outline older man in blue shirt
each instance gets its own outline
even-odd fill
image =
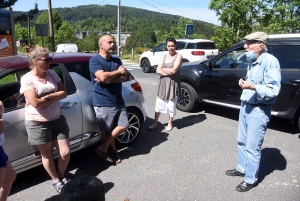
[[[236,168],[231,170],[226,170],[226,175],[231,176],[240,176],[244,177],[244,181],[237,186],[236,191],[243,192],[250,190],[257,181],[261,155],[261,148],[270,118],[271,114],[271,106],[275,103],[281,87],[281,75],[280,66],[277,58],[272,55],[267,53],[267,49],[268,35],[263,32],[255,32],[244,37],[245,42],[244,47],[246,50],[246,55],[250,60],[247,73],[245,80],[241,79],[239,81],[239,85],[243,90],[241,97],[241,105],[239,117],[238,136],[238,159]]]

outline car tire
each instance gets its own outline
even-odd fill
[[[197,106],[199,101],[199,97],[195,89],[190,85],[186,83],[182,82],[181,85],[181,97],[182,98],[178,99],[176,106],[177,104],[177,109],[186,112],[190,112],[194,110]]]
[[[148,59],[142,59],[141,64],[142,69],[144,73],[148,73],[151,72],[151,67],[150,63]]]
[[[128,108],[127,110],[127,114],[129,123],[129,126],[126,131],[119,135],[116,139],[116,143],[118,147],[122,147],[126,146],[134,141],[139,134],[142,127],[143,121],[143,120],[140,113],[139,114],[138,110],[132,108]]]

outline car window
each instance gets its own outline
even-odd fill
[[[274,45],[272,46],[268,46],[268,53],[269,53],[275,56],[279,61],[281,69],[294,68],[300,69],[300,56],[299,54],[300,50],[300,46],[286,45],[277,45],[279,46]]]
[[[157,46],[157,47],[153,50],[157,52],[158,51],[167,51],[166,44],[165,43],[161,43],[161,44]]]
[[[186,49],[195,49],[195,44],[193,43],[188,43]]]
[[[21,108],[24,108],[25,103],[25,99],[24,95],[19,93],[20,87],[20,80],[22,76],[28,72],[29,72],[29,69],[23,69],[25,70],[14,71],[1,78],[0,79],[0,99],[3,103],[5,108],[5,112]]]
[[[185,44],[187,43],[183,42],[177,42],[176,45],[177,48],[175,49],[180,50],[185,48]]]
[[[64,83],[63,74],[59,68],[55,63],[54,65],[50,65],[50,69],[54,70],[60,78],[62,83]]]
[[[91,81],[89,66],[89,61],[85,61],[83,62],[76,62],[64,63],[65,66],[69,72],[74,72],[80,75],[90,81]]]
[[[246,57],[245,52],[246,52],[244,48],[242,46],[242,48],[231,51],[219,58],[216,62],[214,66],[214,68],[229,69],[246,69],[249,63],[249,58]]]
[[[6,84],[15,82],[19,82],[22,76],[28,72],[29,72],[29,69],[23,69],[25,70],[16,71],[9,74],[1,78],[0,79],[0,84]]]
[[[194,49],[217,49],[217,48],[214,42],[199,42],[197,43],[196,44],[196,48]]]

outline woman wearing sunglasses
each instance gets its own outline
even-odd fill
[[[43,166],[51,177],[53,182],[52,185],[59,194],[63,186],[68,180],[64,176],[65,171],[70,159],[69,132],[69,128],[65,118],[61,112],[59,101],[63,99],[67,96],[66,90],[58,75],[53,70],[49,69],[50,64],[52,60],[47,49],[39,46],[28,48],[28,58],[30,71],[21,78],[21,84],[20,93],[24,95],[26,99],[25,112],[25,124],[28,135],[28,141],[29,145],[35,145],[41,153]],[[59,153],[58,163],[56,168],[52,153],[53,149],[53,144]]]

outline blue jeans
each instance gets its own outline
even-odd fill
[[[238,172],[245,173],[244,181],[249,184],[253,184],[257,181],[260,162],[261,156],[261,148],[264,138],[265,133],[267,129],[267,126],[270,120],[271,112],[271,105],[261,106],[253,106],[246,103],[242,102],[240,110],[239,118],[238,135],[238,160],[236,168]]]

